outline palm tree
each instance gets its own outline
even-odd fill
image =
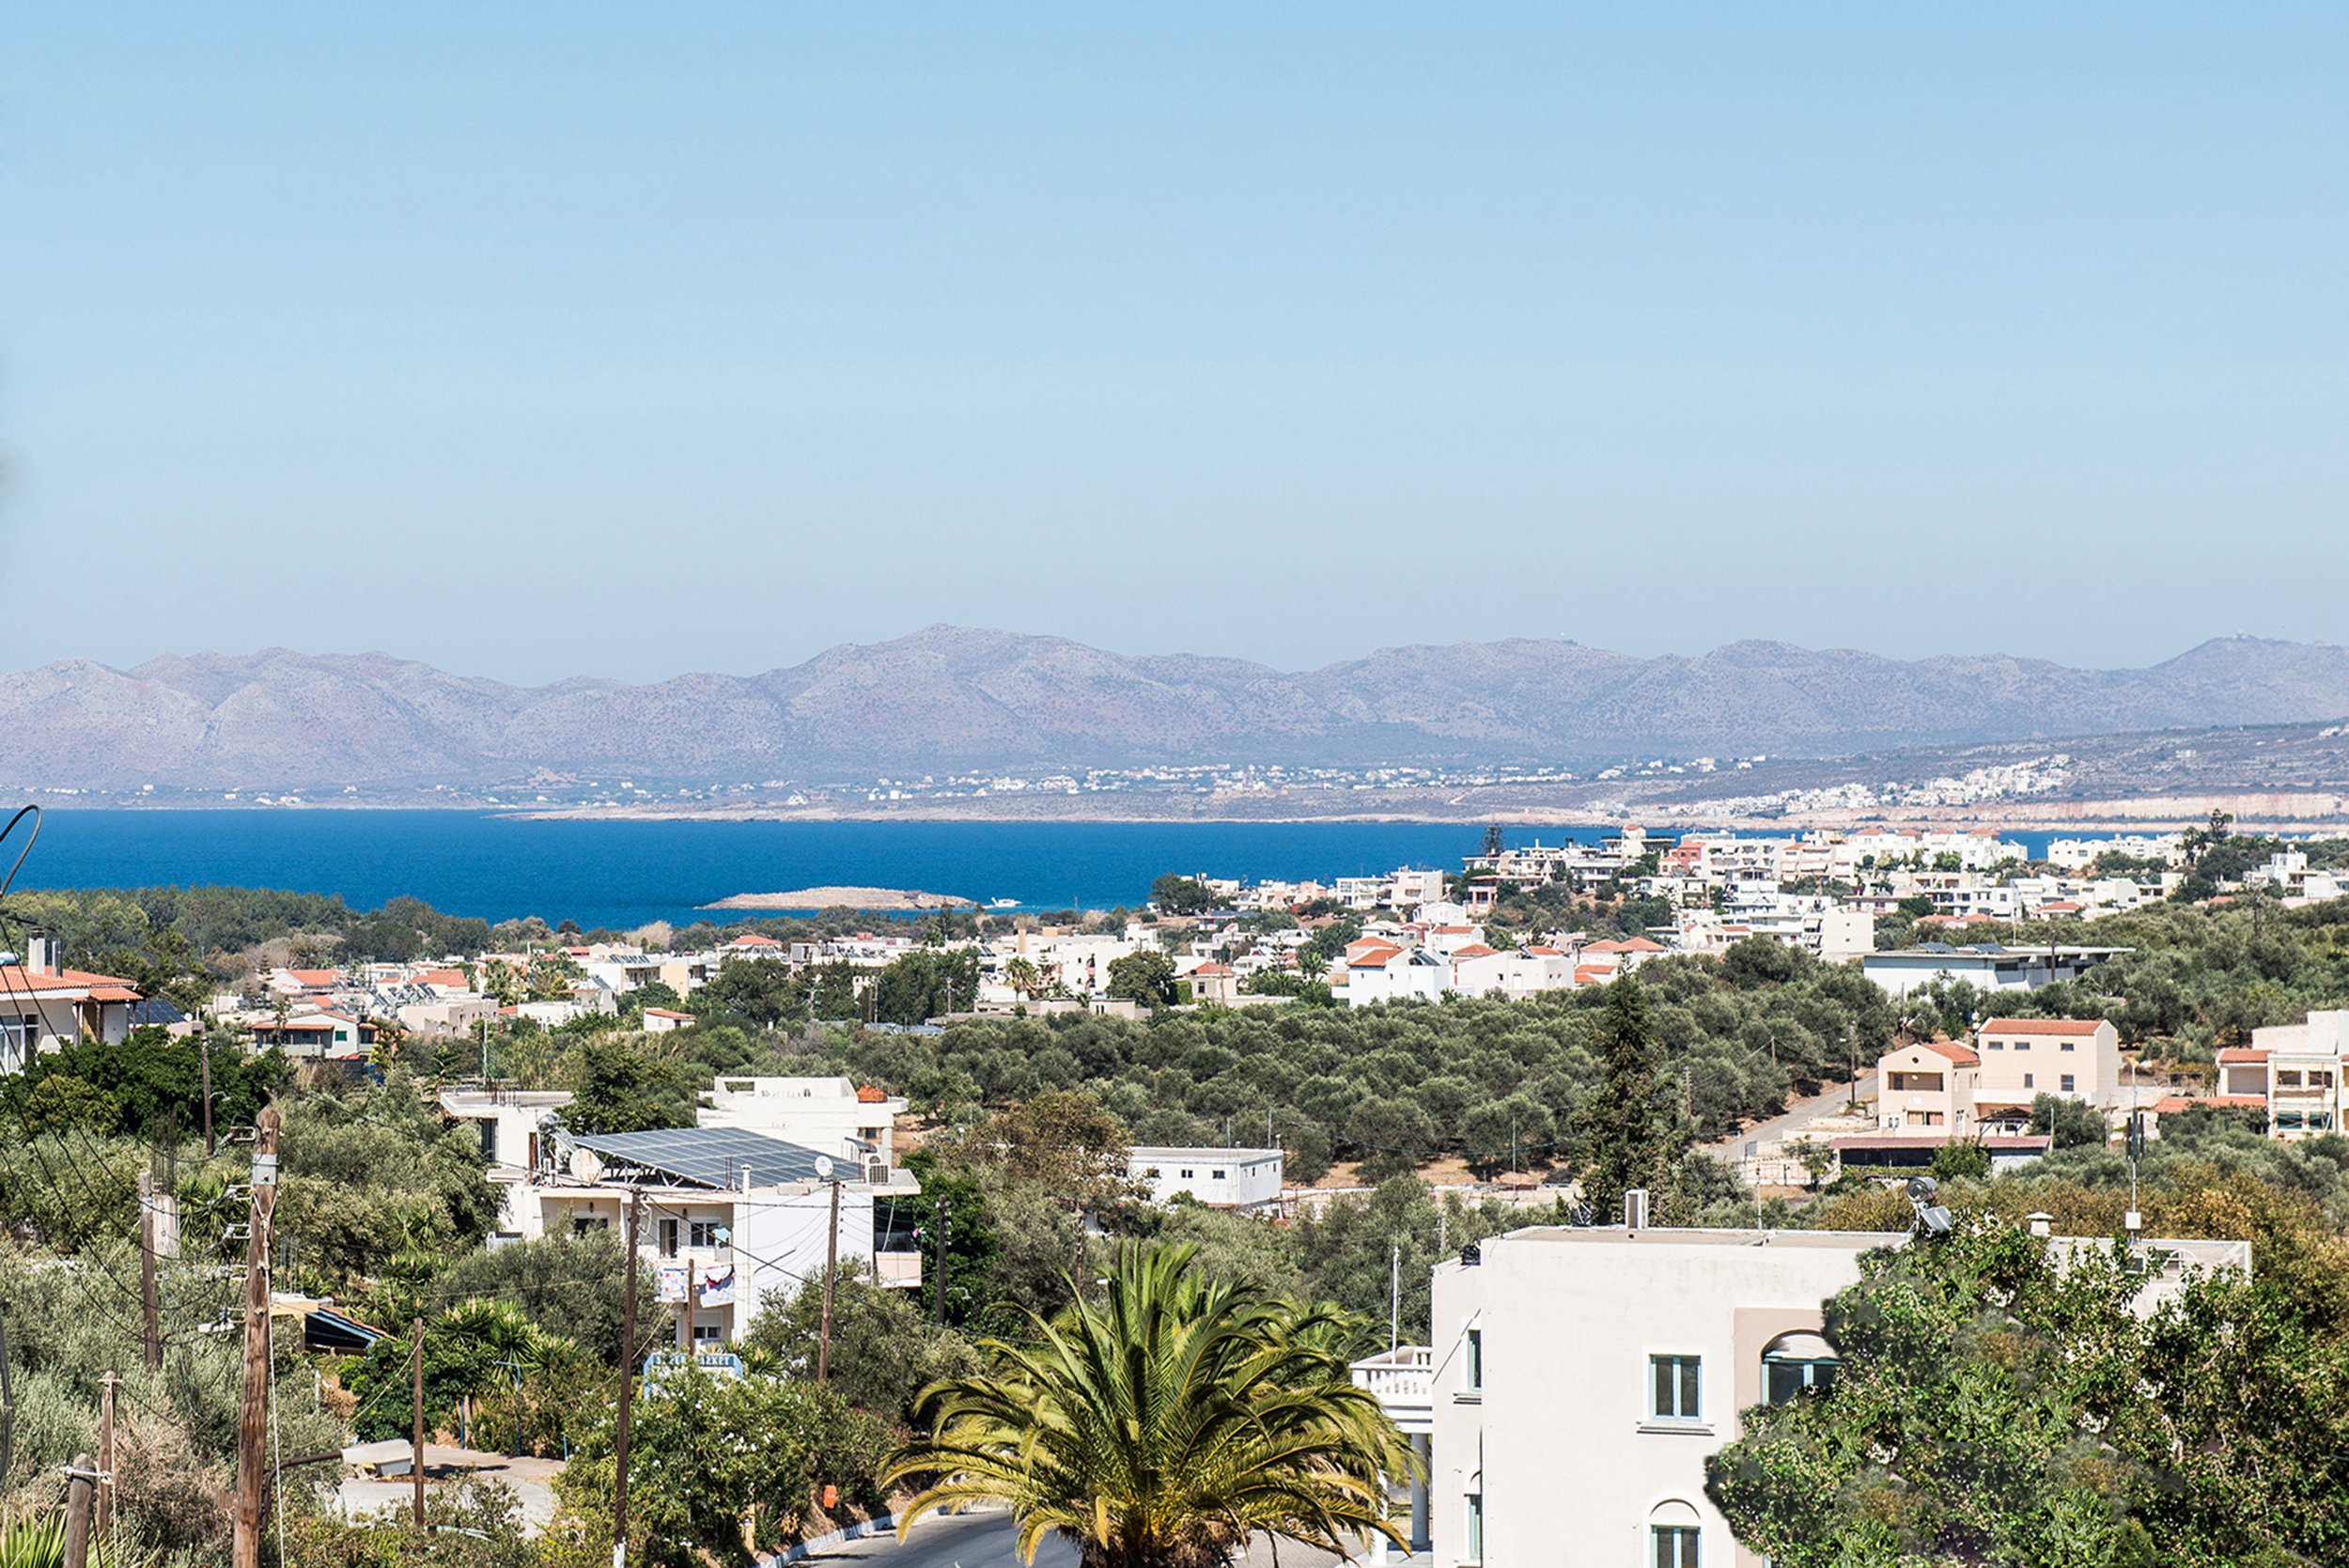
[[[1099,1303],[1081,1297],[1048,1322],[1038,1318],[1033,1346],[981,1342],[993,1365],[986,1375],[943,1380],[925,1391],[922,1413],[933,1435],[900,1449],[882,1476],[883,1485],[919,1475],[930,1483],[900,1514],[900,1536],[927,1510],[986,1500],[1009,1505],[1019,1525],[1018,1549],[1028,1562],[1048,1532],[1076,1545],[1084,1568],[1214,1568],[1263,1532],[1349,1555],[1339,1536],[1402,1538],[1385,1518],[1384,1477],[1410,1474],[1418,1461],[1374,1397],[1352,1385],[1346,1358],[1363,1348],[1361,1321],[1327,1307],[1307,1308],[1246,1285],[1216,1282],[1195,1266],[1195,1247],[1122,1248]]]

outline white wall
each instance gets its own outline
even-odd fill
[[[1182,1148],[1147,1146],[1129,1149],[1128,1176],[1151,1183],[1150,1201],[1164,1205],[1185,1191],[1200,1202],[1217,1206],[1255,1207],[1278,1201],[1283,1187],[1283,1156],[1282,1150],[1258,1148]]]
[[[1818,1326],[1822,1301],[1858,1280],[1858,1254],[1900,1237],[1779,1232],[1764,1246],[1752,1232],[1573,1230],[1537,1228],[1484,1242],[1481,1265],[1439,1265],[1434,1278],[1435,1421],[1430,1484],[1435,1563],[1468,1560],[1466,1496],[1478,1491],[1484,1501],[1486,1563],[1572,1562],[1595,1568],[1649,1568],[1651,1514],[1662,1504],[1684,1503],[1700,1521],[1702,1562],[1727,1565],[1739,1560],[1726,1524],[1703,1495],[1703,1460],[1737,1436],[1736,1408],[1759,1400],[1761,1350],[1775,1334]],[[1701,1357],[1702,1414],[1695,1423],[1656,1422],[1649,1405],[1651,1355]],[[1466,1388],[1465,1333],[1480,1331],[1485,1373],[1481,1391]]]

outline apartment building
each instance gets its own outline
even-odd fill
[[[1442,1565],[1571,1563],[1585,1568],[1758,1568],[1764,1559],[1738,1546],[1704,1493],[1704,1460],[1741,1435],[1739,1412],[1833,1381],[1840,1358],[1824,1334],[1823,1302],[1858,1281],[1862,1252],[1908,1243],[1907,1234],[1539,1226],[1490,1239],[1434,1269],[1431,1347],[1406,1347],[1392,1357],[1400,1414],[1432,1406],[1429,1494],[1433,1562]],[[2248,1242],[2164,1240],[2136,1307],[2142,1313],[2181,1288],[2187,1267],[2249,1267]],[[2050,1237],[2059,1252],[2101,1241]]]
[[[2120,1102],[2123,1072],[2117,1031],[2108,1020],[1993,1017],[1981,1025],[1975,1033],[1981,1066],[1974,1090],[1980,1116],[1991,1116],[1999,1110],[2027,1111],[2039,1094],[2048,1094],[2110,1110]]]
[[[2218,1058],[2223,1094],[2263,1096],[2270,1138],[2294,1141],[2339,1130],[2343,1125],[2345,1056],[2349,1056],[2349,1010],[2310,1010],[2300,1024],[2254,1029],[2250,1048],[2223,1050]]]
[[[679,1348],[733,1342],[745,1330],[768,1290],[792,1291],[823,1276],[837,1202],[837,1256],[864,1264],[885,1287],[919,1284],[919,1250],[885,1249],[882,1240],[906,1229],[918,1209],[919,1183],[904,1169],[833,1159],[828,1176],[818,1152],[735,1128],[687,1128],[616,1135],[541,1135],[538,1167],[512,1195],[523,1239],[624,1227],[632,1194],[642,1193],[637,1255],[655,1272],[656,1311],[668,1309]],[[656,1315],[646,1337],[658,1343],[660,1318]]]

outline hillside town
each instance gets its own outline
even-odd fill
[[[2349,1008],[2318,972],[2344,926],[2341,844],[2240,836],[2217,820],[2191,833],[2020,844],[1974,831],[1670,836],[1634,827],[1555,845],[1495,831],[1456,866],[1283,883],[1171,871],[1127,910],[919,909],[617,933],[514,924],[432,956],[369,954],[419,941],[368,915],[199,962],[165,929],[105,949],[64,894],[0,966],[0,1094],[23,1133],[0,1172],[17,1247],[54,1252],[90,1291],[132,1290],[101,1245],[120,1216],[74,1204],[56,1170],[111,1157],[138,1168],[132,1263],[157,1278],[145,1333],[164,1347],[201,1312],[225,1334],[239,1311],[214,1276],[242,1248],[255,1354],[315,1376],[317,1399],[289,1436],[342,1462],[301,1492],[304,1563],[383,1503],[416,1509],[542,1554],[568,1529],[604,1530],[618,1439],[605,1368],[641,1369],[647,1510],[717,1484],[659,1467],[691,1437],[675,1389],[706,1387],[711,1430],[807,1455],[772,1484],[723,1481],[704,1524],[659,1514],[699,1554],[758,1530],[751,1561],[926,1510],[869,1457],[940,1440],[927,1391],[1023,1311],[1064,1321],[1164,1288],[1150,1270],[1231,1253],[1354,1316],[1348,1354],[1317,1373],[1374,1408],[1392,1440],[1355,1545],[1377,1560],[1537,1557],[1550,1500],[1674,1563],[1808,1540],[1795,1494],[1738,1480],[1746,1457],[1874,1362],[1840,1318],[1921,1269],[1980,1281],[1985,1256],[2021,1244],[2048,1321],[2097,1311],[2140,1387],[2209,1376],[2160,1348],[2185,1314],[2237,1312],[2279,1235],[2329,1234],[2313,1212],[2258,1209],[2287,1180],[2349,1199],[2341,1128]],[[99,1491],[148,1533],[155,1524],[139,1458]],[[2147,1434],[2233,1432],[2148,1392]],[[816,1388],[833,1404],[759,1415],[762,1389]],[[265,1171],[286,1184],[282,1219],[260,1218]],[[2295,999],[2243,1013],[2237,1001],[2279,981]],[[137,1397],[185,1402],[166,1368]],[[2162,1001],[2198,972],[2201,1001]],[[592,1291],[601,1320],[559,1304]]]

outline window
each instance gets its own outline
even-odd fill
[[[1178,1172],[1179,1178],[1185,1180],[1195,1179],[1195,1172],[1190,1169],[1183,1169]]]
[[[1693,1356],[1651,1356],[1653,1389],[1651,1414],[1659,1419],[1694,1421],[1702,1419],[1700,1389],[1701,1358]]]
[[[663,1257],[674,1257],[677,1254],[679,1244],[679,1221],[674,1219],[663,1219],[659,1221],[659,1250]]]
[[[572,1219],[572,1231],[575,1237],[583,1237],[596,1231],[611,1229],[610,1219],[589,1216],[579,1216]]]
[[[1466,1332],[1466,1388],[1471,1391],[1482,1390],[1484,1376],[1481,1329],[1471,1328]]]
[[[1808,1389],[1828,1390],[1841,1364],[1832,1346],[1820,1335],[1810,1333],[1790,1333],[1779,1336],[1766,1348],[1763,1358],[1765,1398],[1769,1405],[1784,1405]]]
[[[722,1342],[723,1337],[723,1328],[717,1325],[697,1325],[692,1327],[692,1337],[696,1346],[714,1345]]]
[[[1210,1173],[1213,1180],[1223,1180],[1227,1178],[1227,1172],[1219,1168]]]
[[[1468,1561],[1481,1561],[1483,1558],[1484,1520],[1482,1494],[1470,1493],[1465,1497],[1465,1544]]]
[[[2004,1043],[1999,1040],[1991,1039],[1984,1042],[1985,1048],[1990,1050],[2003,1050]]]
[[[2060,1047],[2060,1050],[2068,1052],[2076,1050],[2075,1043],[2069,1040],[2064,1040]]]
[[[1652,1527],[1655,1568],[1700,1568],[1699,1545],[1701,1533],[1698,1528],[1658,1525]]]
[[[2067,1094],[2075,1092],[2075,1075],[2065,1074],[2061,1077],[2060,1083],[2061,1091]]]
[[[2017,1039],[2014,1044],[2014,1048],[2018,1051],[2028,1051],[2031,1048],[2030,1041]]]
[[[2034,1079],[2032,1074],[2026,1072],[2023,1076],[2023,1088],[2030,1089],[2034,1086]]]
[[[720,1245],[717,1235],[720,1226],[716,1220],[691,1220],[689,1245],[696,1249],[713,1249]]]
[[[2300,1073],[2296,1070],[2279,1069],[2276,1076],[2278,1087],[2299,1087],[2301,1082]]]

